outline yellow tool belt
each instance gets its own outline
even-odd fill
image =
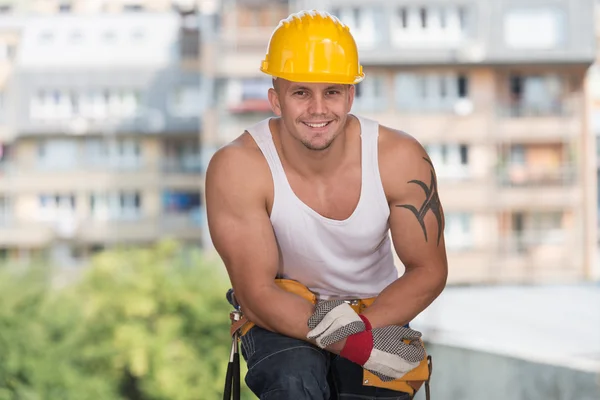
[[[428,382],[431,374],[431,357],[426,355],[419,365],[419,366],[409,372],[402,377],[392,381],[385,382],[372,373],[365,369],[363,371],[363,385],[384,388],[409,393],[412,397],[419,389],[423,383]],[[284,290],[295,294],[309,301],[313,304],[317,303],[317,296],[305,286],[298,282],[293,280],[283,279],[276,279],[276,284]],[[243,317],[240,320],[233,322],[231,328],[231,335],[238,331],[240,337],[245,335],[255,324]],[[356,312],[360,313],[365,309],[372,304],[375,298],[362,299],[350,300],[349,303]]]

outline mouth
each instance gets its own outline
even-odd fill
[[[313,129],[320,129],[325,127],[329,125],[332,121],[327,121],[323,122],[301,122],[305,125]]]

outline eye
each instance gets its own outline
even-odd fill
[[[331,90],[327,92],[327,94],[332,95],[339,95],[341,92],[338,90]]]
[[[306,96],[306,91],[302,90],[299,90],[292,93],[296,96],[303,97],[305,94]]]

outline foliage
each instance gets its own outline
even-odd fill
[[[46,266],[33,266],[15,269],[7,266],[0,269],[0,400],[102,400],[189,400],[221,398],[231,342],[228,336],[230,307],[225,300],[228,281],[220,266],[207,263],[198,253],[183,249],[173,242],[163,242],[152,248],[120,249],[98,254],[79,276],[67,285],[57,286],[58,271]],[[244,398],[253,398],[245,387]]]

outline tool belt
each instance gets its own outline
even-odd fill
[[[432,363],[431,356],[426,354],[424,358],[416,368],[410,371],[402,377],[391,381],[385,382],[374,374],[363,368],[363,385],[384,388],[409,393],[412,397],[425,383],[426,393],[426,399],[430,398],[429,382],[432,370]],[[287,279],[275,279],[276,284],[285,291],[295,294],[307,300],[313,304],[317,303],[317,296],[305,286],[296,281]],[[234,317],[232,312],[232,324],[230,330],[231,336],[237,335],[238,339],[245,335],[255,325],[239,312]],[[376,298],[348,300],[348,304],[359,314],[372,304]]]

